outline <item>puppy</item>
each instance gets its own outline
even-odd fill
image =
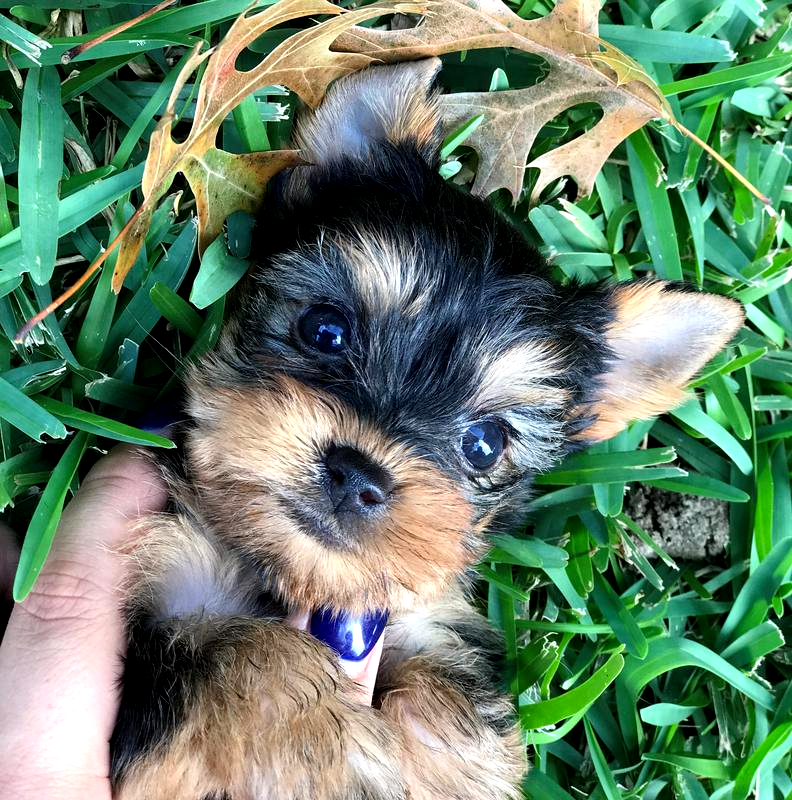
[[[191,369],[186,379],[188,422],[181,427],[179,454],[158,456],[172,495],[168,512],[149,518],[134,552],[126,595],[129,633],[121,709],[112,742],[112,774],[116,796],[125,800],[501,800],[518,797],[526,759],[510,701],[499,687],[500,638],[467,600],[467,574],[486,550],[485,535],[502,513],[517,512],[530,493],[532,478],[572,449],[613,436],[631,420],[664,412],[679,402],[690,379],[734,334],[743,320],[740,306],[726,299],[659,282],[561,287],[551,281],[542,259],[493,208],[438,177],[440,129],[433,81],[440,62],[431,60],[369,69],[335,83],[319,110],[299,119],[296,137],[308,164],[282,175],[259,228],[255,266],[215,351]],[[329,647],[283,623],[287,613],[321,608],[333,612],[390,611],[373,708],[362,706]]]

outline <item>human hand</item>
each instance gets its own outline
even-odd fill
[[[13,608],[0,649],[0,796],[22,800],[46,797],[55,800],[109,800],[109,741],[118,708],[117,686],[124,646],[124,628],[117,591],[124,566],[115,551],[128,539],[130,525],[138,516],[161,509],[166,499],[165,489],[153,468],[130,448],[118,448],[89,471],[73,501],[66,507],[49,558],[28,598]]]
[[[117,589],[123,578],[123,560],[116,554],[129,539],[131,524],[140,516],[162,509],[167,491],[153,467],[132,449],[122,446],[96,464],[65,511],[48,560],[29,598],[14,607],[0,649],[0,797],[21,800],[110,800],[109,743],[119,705],[118,684],[125,644],[124,627]],[[341,661],[345,670],[361,685],[361,701],[370,702],[382,644],[381,639],[368,656],[357,662]],[[290,619],[289,623],[306,630],[310,627],[307,614]]]

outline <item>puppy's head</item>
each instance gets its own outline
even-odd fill
[[[440,591],[483,552],[483,533],[497,510],[515,507],[528,496],[532,475],[547,468],[575,443],[608,439],[633,419],[660,413],[677,404],[691,376],[728,341],[741,323],[741,309],[731,301],[654,282],[615,286],[560,286],[552,282],[540,257],[489,205],[446,184],[438,175],[439,125],[431,86],[437,65],[429,61],[370,69],[337,83],[317,112],[302,119],[296,136],[309,165],[288,172],[259,229],[258,263],[247,290],[215,353],[196,368],[190,380],[190,409],[195,421],[187,449],[195,481],[219,534],[257,563],[269,586],[291,605],[403,609]]]

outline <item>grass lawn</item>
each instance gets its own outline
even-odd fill
[[[753,793],[762,800],[792,798],[792,652],[788,646],[792,584],[792,502],[788,445],[792,405],[792,229],[782,213],[790,204],[792,22],[789,5],[779,0],[626,0],[606,3],[600,15],[600,35],[637,60],[661,87],[678,119],[739,168],[771,201],[775,214],[668,124],[649,124],[615,149],[589,196],[576,202],[571,184],[552,185],[542,204],[530,207],[531,170],[518,205],[501,191],[492,200],[549,256],[560,279],[625,280],[650,274],[689,282],[744,302],[748,321],[732,345],[705,369],[687,403],[663,419],[644,421],[540,477],[528,527],[500,537],[480,572],[489,616],[506,634],[509,671],[533,767],[525,782],[526,796],[540,800],[630,797],[741,800]],[[62,65],[65,51],[145,11],[144,5],[113,0],[35,0],[0,13],[0,196],[0,501],[9,524],[28,533],[16,589],[23,596],[44,559],[62,509],[97,452],[117,440],[160,446],[163,441],[130,426],[177,382],[181,364],[212,347],[223,319],[225,295],[244,272],[250,250],[251,218],[237,214],[198,266],[192,196],[179,181],[155,214],[145,246],[118,297],[109,290],[114,259],[23,346],[11,344],[17,328],[77,278],[129,219],[138,204],[147,143],[190,47],[201,39],[215,43],[250,0],[205,0],[175,5]],[[624,493],[639,484],[728,503],[727,551],[703,562],[674,562],[629,515]],[[531,85],[544,75],[540,58],[495,48],[445,56],[441,82],[449,91],[499,91]],[[242,105],[222,126],[219,145],[233,153],[287,146],[295,99],[270,86]],[[581,104],[542,128],[532,159],[594,124],[599,108]],[[443,175],[470,187],[475,176],[477,154],[457,137],[444,149]],[[243,57],[251,67],[294,28],[266,33]],[[548,14],[553,0],[526,0],[511,7],[528,19]],[[178,108],[186,121],[195,109],[196,82],[182,88]]]

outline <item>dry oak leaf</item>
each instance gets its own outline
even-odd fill
[[[155,207],[179,172],[184,174],[193,191],[196,203],[199,254],[221,233],[224,221],[233,211],[255,211],[261,204],[268,179],[283,168],[300,163],[299,153],[292,150],[235,155],[219,150],[215,145],[220,126],[231,110],[255,90],[275,83],[290,88],[309,106],[317,106],[330,82],[368,66],[374,59],[366,54],[338,52],[330,49],[338,35],[363,21],[400,10],[415,12],[423,10],[421,5],[377,4],[349,13],[325,0],[282,0],[260,13],[239,16],[216,48],[202,52],[194,50],[174,86],[165,111],[151,137],[142,185],[144,202],[119,236],[120,250],[113,279],[113,289],[118,292],[143,245]],[[240,53],[264,32],[283,22],[310,15],[332,15],[330,19],[287,38],[250,71],[239,71],[235,66]],[[205,60],[206,68],[200,84],[192,127],[184,141],[175,142],[172,135],[178,97],[187,80]]]
[[[462,93],[441,97],[443,119],[449,130],[459,126],[475,115],[484,114],[485,120],[465,141],[479,153],[479,164],[472,192],[485,196],[500,188],[508,189],[516,203],[520,195],[527,166],[541,170],[531,198],[534,203],[548,183],[566,174],[576,179],[580,197],[591,192],[595,178],[610,153],[624,139],[652,118],[674,119],[663,96],[640,65],[598,37],[599,0],[560,0],[549,15],[539,19],[523,21],[499,0],[437,0],[428,4],[425,19],[414,28],[392,32],[358,28],[339,38],[335,46],[389,62],[407,60],[467,49],[509,47],[540,55],[548,64],[548,74],[539,84],[523,89],[484,93]],[[591,129],[567,144],[551,150],[527,164],[528,155],[539,130],[562,111],[585,101],[600,104],[604,115]]]

